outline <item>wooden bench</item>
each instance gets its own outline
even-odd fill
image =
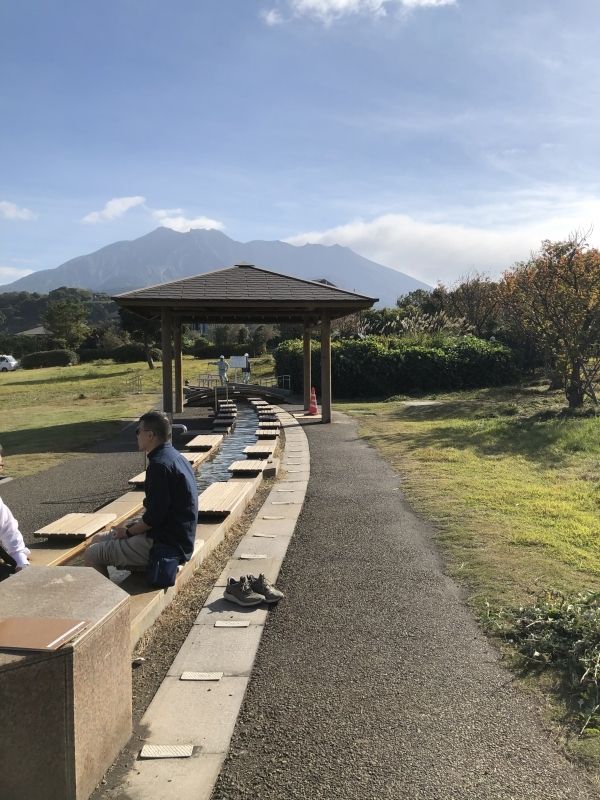
[[[267,459],[248,459],[234,462],[228,467],[228,471],[232,473],[233,476],[246,474],[250,475],[254,475],[262,473],[273,464]]]
[[[256,438],[259,440],[274,440],[278,439],[279,435],[278,429],[270,429],[260,428],[256,430]]]
[[[280,428],[281,423],[277,420],[278,421],[259,421],[259,429],[266,430],[276,430]]]
[[[113,525],[116,519],[116,513],[97,512],[93,513],[70,513],[39,529],[34,532],[34,538],[64,538],[78,541],[87,539],[99,531]]]
[[[228,516],[237,504],[246,496],[253,486],[252,481],[219,481],[212,484],[199,495],[199,517],[204,516]]]
[[[190,450],[196,450],[213,452],[215,450],[222,444],[223,436],[218,434],[208,434],[204,435],[202,434],[196,436],[184,445]]]
[[[264,441],[266,442],[259,443],[245,447],[243,451],[247,458],[255,459],[256,458],[267,458],[272,456],[277,446],[277,443],[272,441]]]

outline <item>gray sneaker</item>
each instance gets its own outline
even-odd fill
[[[229,578],[223,595],[224,599],[242,606],[246,607],[258,605],[266,599],[264,595],[253,590],[246,576],[242,576],[238,582],[233,578]]]
[[[250,585],[252,590],[264,596],[265,603],[276,603],[284,597],[284,593],[273,586],[264,574],[260,574],[257,578],[252,575],[247,576]]]

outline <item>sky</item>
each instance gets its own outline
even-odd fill
[[[172,0],[104,0],[100,2],[23,0],[0,4],[0,285],[123,239],[134,239],[162,225],[184,232],[192,228],[217,228],[238,242],[258,239],[345,245],[366,257],[430,283],[451,285],[476,270],[495,278],[537,249],[543,239],[559,240],[576,231],[589,231],[589,242],[600,246],[600,49],[597,45],[600,16],[599,0]]]

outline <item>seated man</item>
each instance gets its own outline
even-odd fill
[[[172,547],[180,556],[180,564],[188,561],[193,554],[198,512],[198,494],[195,476],[190,464],[171,444],[171,426],[169,420],[162,412],[152,411],[141,416],[136,432],[139,450],[148,454],[145,484],[145,512],[140,520],[126,526],[117,527],[109,532],[97,534],[85,552],[85,563],[108,577],[107,565],[118,567],[147,567],[152,546],[155,542]]]
[[[0,545],[16,564],[14,570],[18,572],[29,564],[28,559],[30,552],[25,545],[22,534],[19,529],[17,521],[9,509],[0,497]],[[2,447],[0,444],[0,475],[4,469],[3,464]]]

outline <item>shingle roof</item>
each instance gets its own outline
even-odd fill
[[[161,307],[190,317],[201,316],[207,319],[224,320],[228,317],[236,319],[260,316],[274,321],[280,318],[301,318],[303,314],[313,314],[327,310],[330,316],[339,316],[370,307],[377,299],[333,287],[318,281],[312,281],[286,275],[249,264],[238,264],[231,267],[125,293],[114,297],[119,304],[144,314]]]
[[[285,275],[248,264],[239,264],[231,267],[167,283],[149,287],[119,295],[114,299],[125,300],[189,300],[257,301],[266,301],[342,301],[365,300],[376,302],[378,298],[371,298],[352,292],[336,288],[318,281],[312,281]]]

